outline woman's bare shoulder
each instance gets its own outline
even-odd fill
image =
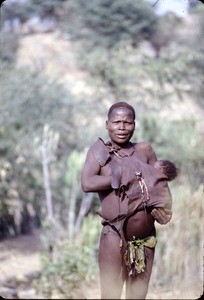
[[[139,150],[147,150],[147,151],[151,149],[152,149],[152,147],[150,143],[146,141],[142,141],[140,142],[134,143],[135,148],[137,148]]]
[[[135,147],[136,151],[139,155],[141,155],[146,158],[147,163],[152,164],[157,160],[156,154],[155,154],[154,150],[149,142],[145,141],[140,141],[142,142],[135,143]]]

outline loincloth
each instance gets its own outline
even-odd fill
[[[146,260],[144,247],[153,248],[156,246],[157,241],[155,236],[148,236],[147,238],[143,239],[133,239],[132,241],[128,241],[127,244],[127,248],[123,256],[124,261],[127,268],[128,274],[130,277],[134,277],[138,274],[145,272],[146,268]]]

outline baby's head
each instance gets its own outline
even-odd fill
[[[178,175],[178,170],[174,163],[168,160],[159,160],[155,162],[154,165],[155,168],[160,170],[162,172],[167,176],[167,180],[170,181],[174,180]]]

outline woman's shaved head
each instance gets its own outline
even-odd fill
[[[116,102],[118,103],[114,103],[109,109],[108,114],[108,119],[114,109],[119,108],[126,108],[130,110],[132,112],[133,116],[133,120],[135,120],[135,111],[133,107],[129,104],[125,102]]]

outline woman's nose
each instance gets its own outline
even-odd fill
[[[122,130],[126,129],[125,128],[125,126],[123,122],[122,121],[119,125],[119,129]]]

